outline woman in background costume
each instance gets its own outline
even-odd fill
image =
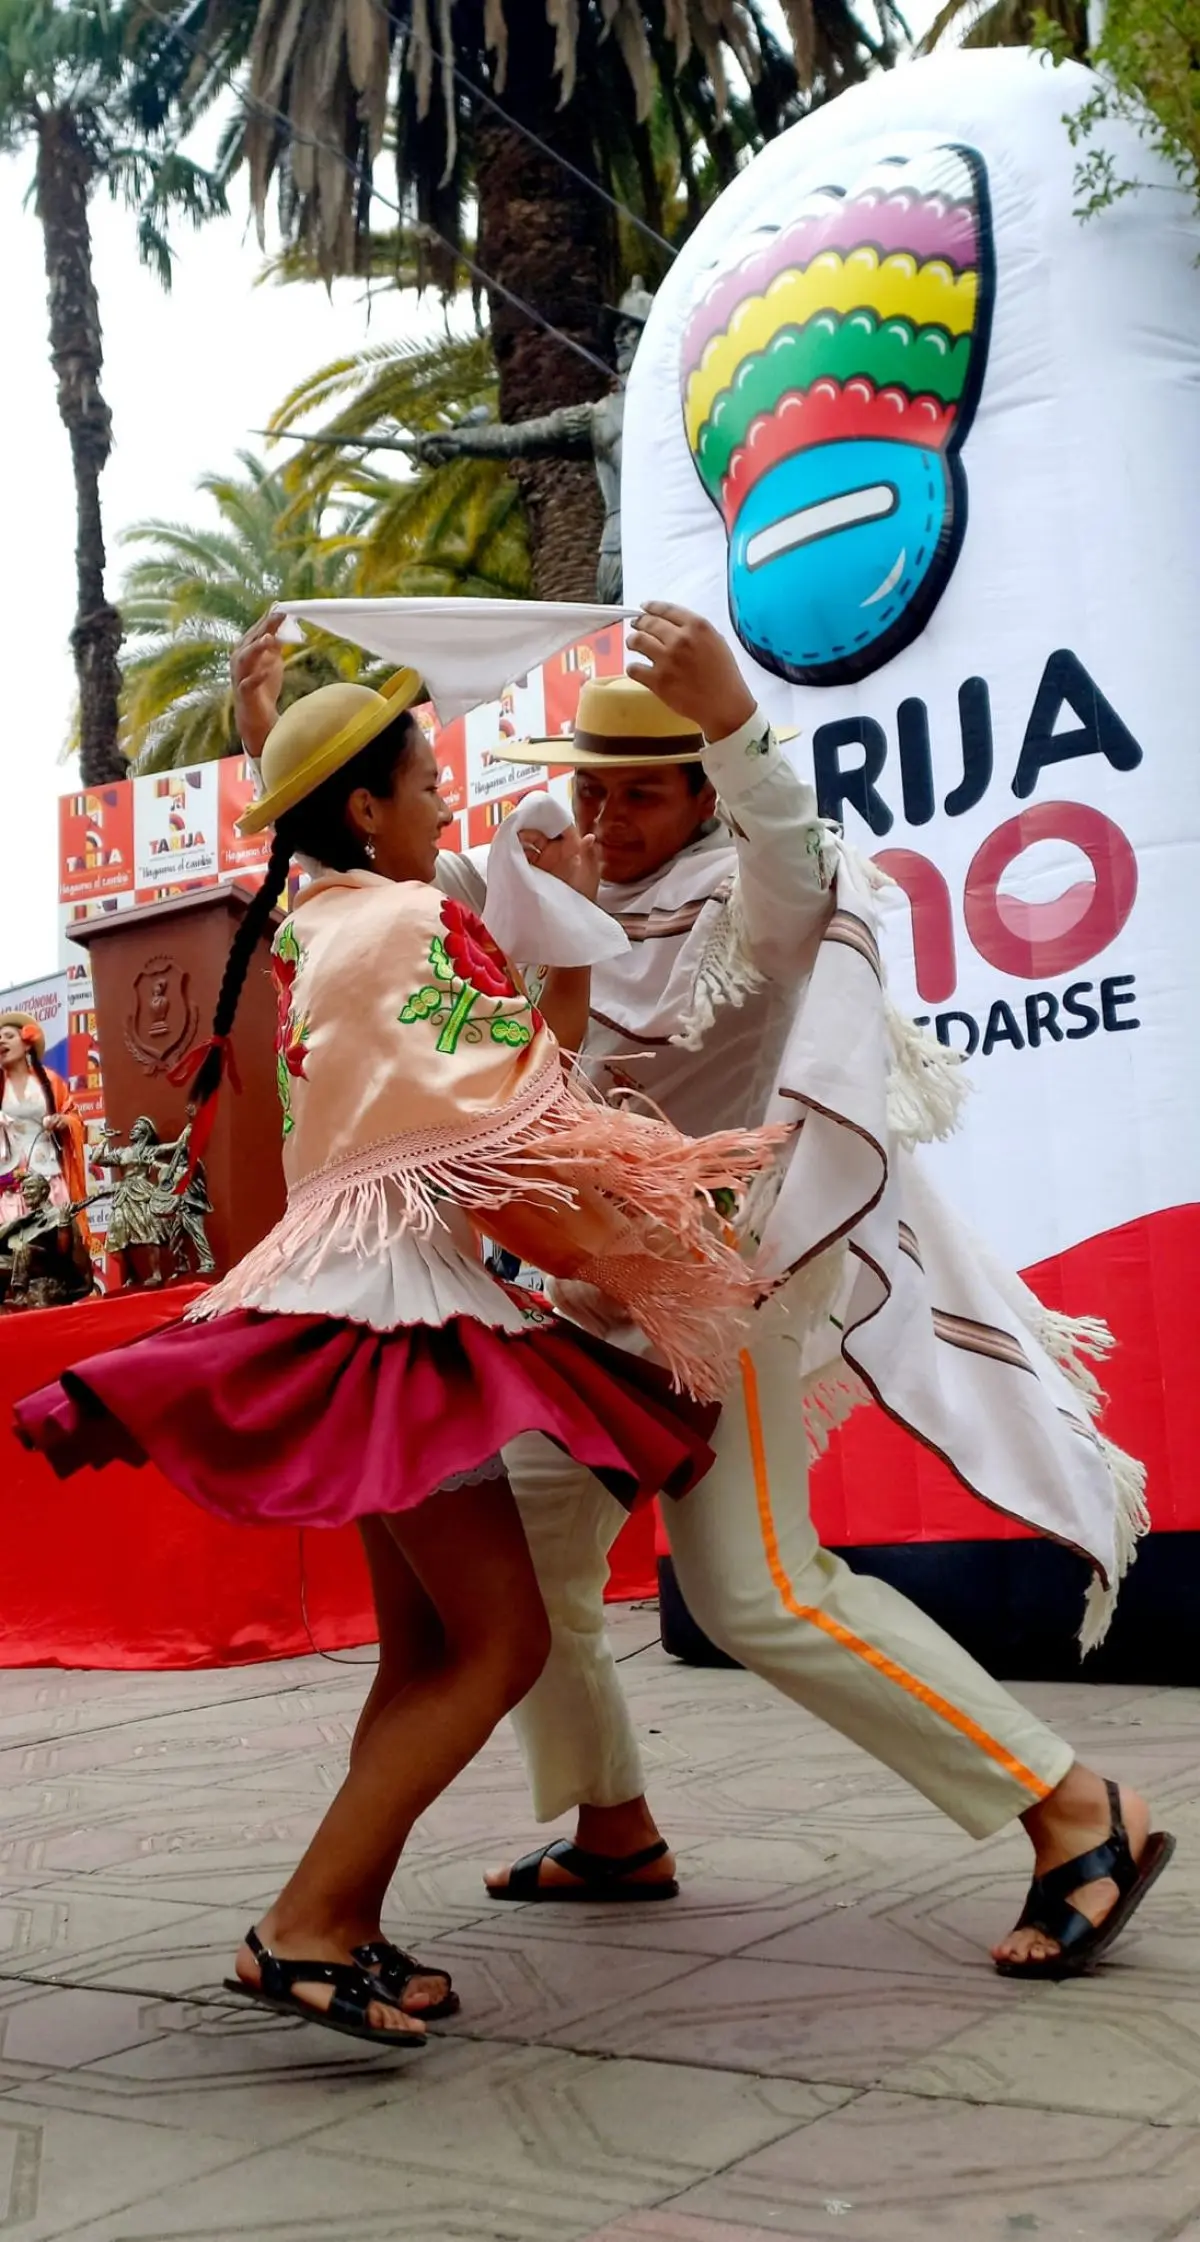
[[[51,1204],[60,1208],[87,1198],[84,1127],[65,1081],[44,1063],[45,1039],[42,1029],[30,1015],[19,1011],[0,1014],[0,1223],[14,1220],[25,1211],[20,1188],[25,1174],[41,1174],[49,1184]],[[89,1234],[84,1217],[78,1212],[75,1219],[86,1244]]]

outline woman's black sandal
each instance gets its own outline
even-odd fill
[[[439,2021],[459,2013],[462,2002],[453,1987],[449,1971],[424,1963],[383,1937],[376,1941],[352,1949],[354,1959],[368,1974],[384,1999],[392,2006],[403,2007],[403,1995],[414,1979],[425,1977],[444,1979],[446,1990],[444,1997],[410,2013],[419,2021]]]
[[[1059,1951],[1051,1957],[1021,1961],[1000,1960],[994,1965],[1000,1974],[1023,1979],[1063,1980],[1087,1973],[1114,1943],[1171,1859],[1177,1843],[1173,1836],[1162,1832],[1150,1835],[1137,1863],[1132,1857],[1122,1815],[1118,1785],[1106,1780],[1111,1816],[1110,1836],[1099,1846],[1033,1880],[1016,1929],[1034,1929],[1057,1943]],[[1070,1903],[1070,1893],[1105,1879],[1116,1884],[1119,1895],[1110,1912],[1096,1925]]]
[[[490,1897],[497,1901],[531,1903],[622,1904],[666,1900],[678,1896],[679,1884],[674,1878],[653,1882],[636,1880],[638,1871],[665,1857],[670,1850],[665,1840],[622,1858],[593,1854],[562,1838],[532,1852],[514,1864],[505,1887],[489,1888]],[[552,1859],[579,1881],[573,1885],[540,1883],[542,1863]]]
[[[266,1949],[252,1926],[245,1941],[257,1961],[261,1984],[252,1986],[235,1977],[224,1980],[225,1988],[275,2013],[289,2015],[370,2044],[413,2051],[426,2045],[424,2032],[401,2032],[371,2026],[368,2010],[381,2002],[380,1988],[360,1965],[284,1959]],[[335,1989],[328,2008],[319,2008],[293,1991],[297,1984],[327,1984]]]

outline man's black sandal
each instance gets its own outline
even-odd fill
[[[1033,1880],[1016,1929],[1034,1929],[1058,1944],[1059,1952],[1047,1958],[1021,1961],[998,1960],[995,1965],[1000,1974],[1023,1979],[1063,1980],[1087,1973],[1114,1943],[1171,1859],[1177,1842],[1165,1832],[1150,1835],[1137,1863],[1132,1856],[1122,1815],[1118,1785],[1106,1780],[1111,1816],[1110,1836],[1101,1845]],[[1070,1903],[1070,1893],[1104,1880],[1115,1882],[1119,1895],[1110,1912],[1096,1925]]]
[[[669,1847],[665,1840],[625,1857],[602,1856],[582,1849],[563,1838],[527,1854],[513,1866],[506,1886],[488,1891],[496,1901],[531,1903],[626,1904],[667,1900],[678,1896],[679,1884],[674,1878],[657,1881],[636,1880],[638,1872],[668,1855]],[[541,1883],[542,1863],[553,1860],[579,1881],[570,1885]]]

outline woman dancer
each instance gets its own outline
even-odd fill
[[[238,1953],[236,1986],[256,2001],[386,2045],[414,2046],[425,2028],[406,1999],[415,1966],[380,1937],[383,1900],[411,1826],[536,1680],[548,1648],[548,1626],[498,1451],[518,1431],[540,1428],[629,1500],[662,1487],[681,1494],[708,1466],[700,1416],[649,1366],[610,1350],[486,1274],[470,1224],[529,1260],[622,1300],[694,1394],[719,1393],[751,1281],[709,1217],[712,1194],[743,1185],[768,1162],[782,1131],[699,1139],[598,1104],[564,1064],[554,1039],[479,921],[430,885],[446,813],[432,753],[405,705],[417,682],[405,672],[382,695],[349,684],[321,688],[280,717],[262,755],[264,795],[242,822],[248,831],[276,825],[268,874],[230,949],[209,1046],[194,1084],[193,1156],[200,1155],[242,984],[295,852],[324,865],[273,944],[281,1013],[277,1050],[289,1199],[281,1224],[179,1324],[79,1365],[17,1409],[21,1434],[64,1475],[90,1463],[151,1457],[182,1490],[225,1519],[311,1525],[361,1521],[379,1614],[381,1669],[356,1735],[348,1777],[293,1877]],[[423,1971],[426,2014],[454,2001],[445,1974]]]
[[[84,1199],[87,1194],[83,1124],[64,1080],[44,1064],[45,1036],[37,1022],[23,1011],[0,1014],[0,1222],[12,1220],[24,1211],[20,1187],[26,1173],[43,1175],[50,1185],[51,1203],[58,1208]],[[88,1227],[81,1213],[75,1216],[86,1244]]]

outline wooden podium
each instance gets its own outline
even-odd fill
[[[153,1118],[161,1141],[173,1142],[185,1125],[187,1092],[170,1081],[170,1071],[207,1035],[233,934],[254,892],[235,883],[81,924],[71,936],[91,950],[99,1050],[108,1123],[124,1138],[140,1114]],[[237,1095],[226,1081],[204,1163],[214,1211],[206,1223],[219,1274],[241,1258],[281,1217],[285,1201],[281,1156],[281,1119],[275,1075],[276,1007],[266,938],[248,968],[232,1042],[243,1090]]]

